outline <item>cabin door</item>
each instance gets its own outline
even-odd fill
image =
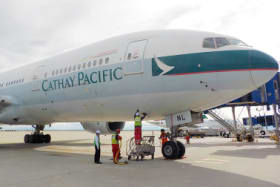
[[[32,76],[32,92],[36,92],[40,91],[42,86],[41,85],[42,81],[41,82],[40,79],[42,80],[44,75],[45,66],[44,65],[40,65],[42,66],[37,66],[39,67],[35,68]]]
[[[145,50],[147,42],[147,40],[138,40],[140,41],[136,41],[129,43],[129,44],[126,51],[124,61],[124,74],[127,75],[139,74],[144,72],[143,66],[143,62]]]

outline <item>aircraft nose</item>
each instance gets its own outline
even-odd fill
[[[257,88],[261,86],[267,82],[272,79],[277,72],[279,67],[278,64],[278,63],[274,58],[267,54],[263,52],[256,50],[251,50],[250,52],[251,72],[252,78]]]

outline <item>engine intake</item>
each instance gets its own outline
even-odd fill
[[[117,130],[115,129],[118,129],[123,130],[125,123],[126,122],[81,122],[81,124],[85,130],[91,132],[91,133],[95,133],[98,129],[101,133],[102,134],[111,134]]]

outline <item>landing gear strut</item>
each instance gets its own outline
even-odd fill
[[[167,141],[162,147],[162,153],[165,158],[170,159],[175,159],[182,158],[184,156],[185,152],[185,146],[180,141],[176,141],[176,139],[178,136],[178,128],[172,128],[170,138],[169,136],[170,141]]]
[[[51,136],[48,134],[45,135],[41,132],[39,132],[44,130],[44,125],[35,125],[35,130],[33,134],[26,134],[24,137],[24,143],[50,143],[51,141]]]

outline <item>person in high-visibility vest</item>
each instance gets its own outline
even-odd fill
[[[190,135],[188,131],[186,133],[186,138],[185,136],[186,142],[186,144],[190,144]]]
[[[143,113],[141,117],[140,113],[138,108],[136,112],[134,115],[135,131],[135,144],[139,145],[140,143],[141,145],[142,135],[142,121],[146,116],[148,114],[144,113]]]
[[[164,144],[165,143],[169,140],[168,139],[167,135],[164,129],[161,129],[161,134],[159,138],[160,140],[161,138],[162,143],[162,147]]]
[[[113,161],[116,165],[117,163],[116,161],[120,160],[119,159],[119,153],[117,156],[118,151],[120,154],[119,141],[123,138],[118,134],[120,133],[120,129],[117,129],[115,133],[112,134],[112,147],[113,157]]]
[[[100,140],[100,132],[98,129],[96,132],[96,136],[94,138],[95,154],[94,158],[94,162],[97,164],[102,164],[100,161],[100,154],[101,148],[100,150],[101,145]]]

